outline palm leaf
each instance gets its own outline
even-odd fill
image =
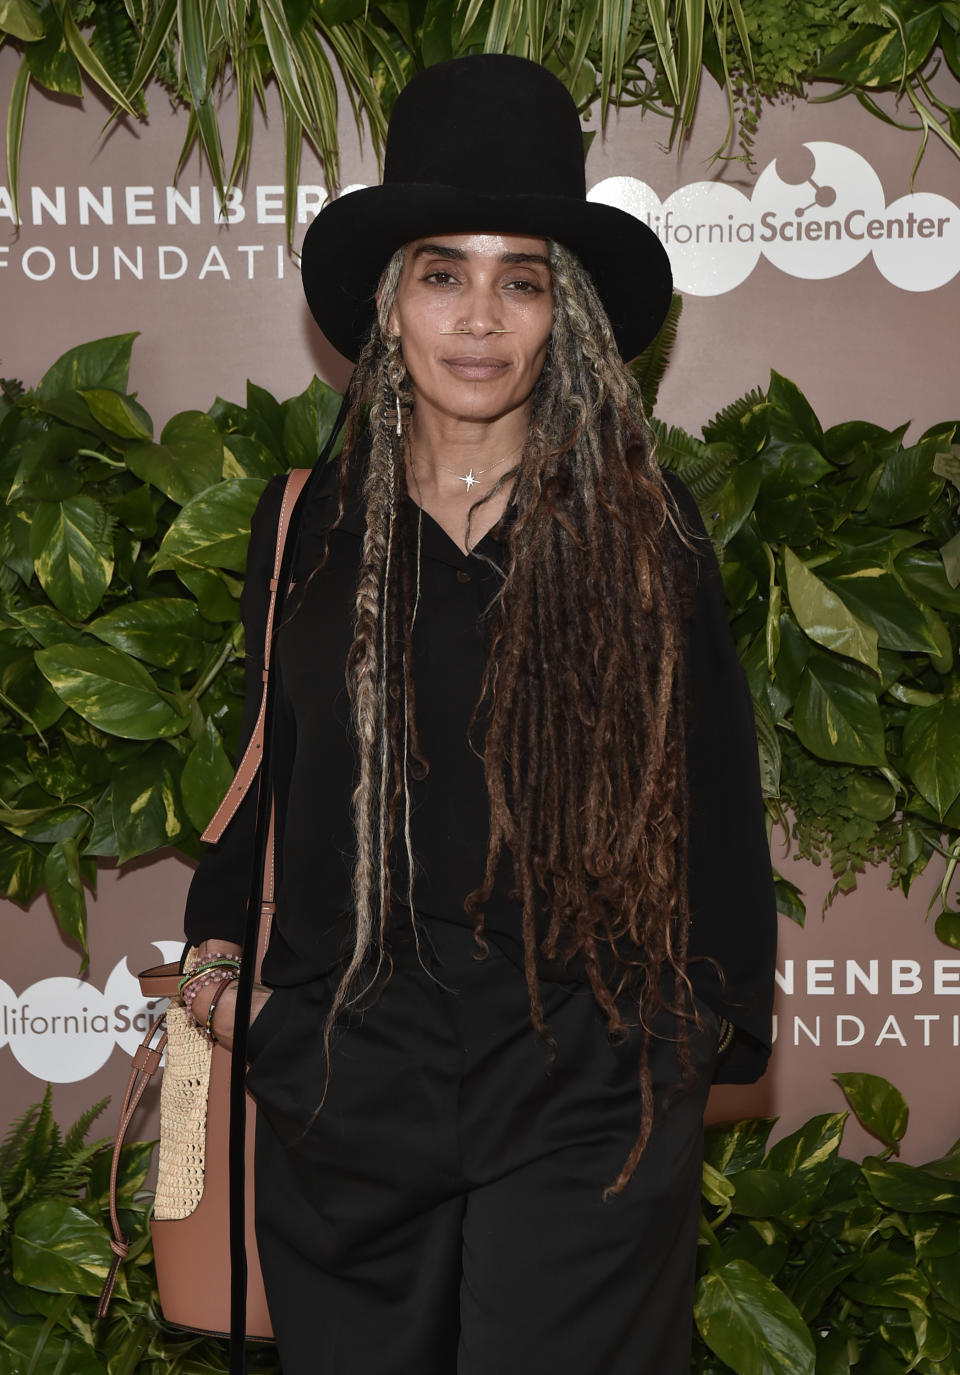
[[[705,0],[687,0],[680,8],[678,30],[678,48],[684,98],[679,113],[680,124],[685,129],[692,126],[698,98],[703,64],[703,50],[705,19]]]
[[[527,56],[538,64],[543,62],[548,17],[550,4],[550,0],[524,0],[525,21],[524,25],[527,37]]]
[[[315,130],[317,125],[317,109],[310,107],[308,96],[302,89],[294,53],[294,44],[282,5],[276,0],[263,0],[260,10],[260,18],[274,76],[283,95],[296,114],[305,129]]]
[[[154,72],[158,58],[167,41],[177,15],[177,0],[164,0],[149,31],[142,35],[139,55],[125,93],[126,98],[130,101],[139,93],[145,83]]]
[[[682,103],[682,90],[677,66],[672,33],[668,17],[666,0],[647,0],[648,13],[659,59],[675,105],[679,107]]]
[[[178,178],[188,159],[197,140],[199,134],[197,116],[195,110],[190,109],[185,135],[174,174],[174,182]],[[220,190],[223,195],[222,186]]]
[[[734,138],[736,127],[736,104],[730,74],[727,55],[727,40],[726,7],[722,0],[708,0],[709,11],[716,38],[720,69],[718,74],[715,70],[713,75],[721,77],[726,96],[728,111],[727,129],[719,151],[727,149]],[[704,65],[709,65],[704,57]]]
[[[605,122],[613,89],[619,92],[622,86],[625,50],[632,10],[632,0],[601,0],[601,54],[600,73],[601,123]]]
[[[404,65],[400,56],[378,25],[362,18],[355,23],[356,30],[373,49],[383,64],[391,81],[397,92],[401,91],[409,78],[410,72]],[[368,109],[375,106],[380,117],[378,123],[385,136],[386,122],[386,112],[382,109],[382,98],[371,75],[368,71],[365,81],[356,83],[364,104]]]
[[[216,188],[222,196],[225,192],[221,138],[215,109],[211,96],[212,63],[210,54],[208,25],[203,0],[177,0],[177,18],[180,43],[180,58],[183,75],[190,94],[193,119],[189,127],[178,167],[178,173],[196,137],[199,136]]]
[[[236,185],[245,183],[248,168],[253,134],[254,98],[254,61],[248,60],[236,75],[238,119],[234,152],[229,175],[229,185]]]
[[[461,50],[468,34],[477,20],[486,0],[468,0],[459,23],[459,31],[455,41],[456,50]]]
[[[580,11],[573,34],[572,47],[569,59],[567,82],[570,87],[575,87],[596,26],[597,7],[593,4],[585,3]]]
[[[732,15],[737,32],[745,58],[751,82],[755,80],[755,76],[752,52],[746,20],[742,6],[741,0],[724,0]]]
[[[285,221],[288,242],[292,242],[295,222],[297,188],[303,142],[303,130],[296,113],[291,106],[284,93],[281,93],[284,129],[285,163]]]
[[[246,6],[243,0],[215,0],[221,28],[226,39],[227,45],[234,59],[241,50],[244,42],[244,26],[246,15]]]
[[[19,181],[20,159],[26,102],[31,77],[25,58],[20,65],[13,83],[8,108],[6,139],[6,161],[15,223],[19,223]]]
[[[69,6],[63,6],[61,13],[65,41],[77,62],[113,102],[135,118],[138,112],[114,80],[109,72],[87,43],[77,26]]]
[[[514,0],[494,0],[489,9],[486,33],[483,43],[483,51],[489,53],[501,53],[508,50],[512,34],[514,30],[518,14],[522,12],[515,7]]]
[[[335,186],[339,178],[338,99],[337,86],[327,52],[315,31],[307,26],[299,35],[301,60],[305,71],[309,72],[310,87],[318,109],[318,127],[307,131],[315,145],[325,168],[328,184]],[[347,62],[359,63],[354,50],[354,40],[348,25],[340,25],[322,31],[336,57],[342,73]]]

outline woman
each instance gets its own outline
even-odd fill
[[[571,98],[545,69],[517,58],[482,56],[428,68],[403,91],[391,119],[383,185],[336,200],[311,225],[302,254],[306,297],[326,337],[356,362],[342,456],[308,488],[291,595],[276,642],[274,781],[281,849],[276,923],[254,1001],[248,1084],[258,1101],[257,1196],[261,1259],[284,1375],[510,1375],[514,1372],[677,1375],[688,1370],[704,1102],[712,1076],[752,1081],[769,1055],[775,914],[749,698],[730,638],[717,567],[690,494],[656,467],[636,388],[623,363],[654,337],[671,295],[670,267],[655,235],[624,212],[586,202],[580,127]],[[186,936],[206,953],[239,949],[255,807],[251,796],[194,876]],[[260,684],[259,658],[280,490],[271,483],[254,518],[245,591],[249,736]],[[229,1043],[233,1003],[229,984],[214,1006],[213,1032]],[[193,1005],[202,1020],[213,992],[203,987]]]

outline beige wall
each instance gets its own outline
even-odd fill
[[[717,92],[707,90],[695,137],[680,156],[664,151],[665,123],[627,110],[590,149],[587,183],[630,199],[684,224],[753,224],[754,241],[680,255],[688,289],[681,333],[658,409],[665,419],[693,429],[745,390],[765,383],[771,366],[798,382],[826,424],[861,417],[891,426],[911,418],[920,427],[957,414],[955,367],[960,311],[960,165],[933,142],[912,188],[922,199],[905,203],[915,142],[867,115],[856,103],[778,105],[764,113],[751,169],[738,162],[708,163],[726,120]],[[258,132],[242,221],[217,227],[209,181],[193,162],[179,180],[183,197],[197,186],[202,223],[166,222],[166,196],[185,124],[157,91],[149,127],[117,127],[98,145],[104,110],[93,100],[82,114],[69,101],[47,101],[33,91],[21,163],[25,224],[15,237],[0,193],[0,373],[32,384],[61,351],[83,340],[138,328],[131,382],[159,426],[177,409],[208,406],[217,393],[241,400],[247,376],[285,397],[303,389],[314,371],[342,387],[348,368],[319,338],[301,301],[296,266],[287,253],[273,188],[283,179],[278,123]],[[960,1043],[960,979],[924,918],[931,882],[904,901],[874,872],[822,919],[823,872],[778,855],[777,863],[807,891],[810,916],[805,931],[783,922],[777,1044],[772,1070],[756,1089],[717,1091],[713,1112],[780,1112],[785,1130],[813,1113],[842,1106],[832,1073],[854,1068],[887,1075],[907,1092],[913,1109],[906,1154],[917,1160],[946,1148],[960,1133],[960,1114],[942,1085],[954,1081]],[[75,985],[76,954],[59,940],[45,898],[26,913],[4,904],[4,953],[0,967],[0,1073],[7,1118],[41,1094],[43,1077],[57,1077],[56,1108],[63,1121],[123,1082],[137,1003],[131,972],[163,957],[154,942],[177,942],[189,867],[173,857],[102,874],[99,897],[91,903],[91,968],[83,986]],[[853,213],[852,228],[936,213],[946,221],[938,241],[809,244],[799,254],[787,240],[759,246],[764,214],[781,224],[803,205],[805,221]],[[112,188],[114,224],[81,223],[81,186],[103,201],[103,187]],[[345,123],[344,184],[376,180]],[[845,992],[850,960],[870,975],[876,960],[876,992]],[[15,55],[0,51],[0,109],[8,97]],[[319,169],[307,153],[302,173],[304,187],[323,187]],[[33,224],[33,187],[54,203]],[[117,249],[142,266],[142,280],[113,257]],[[853,1132],[849,1149],[867,1145]]]

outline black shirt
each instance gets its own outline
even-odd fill
[[[308,497],[288,611],[275,642],[276,740],[274,771],[279,836],[277,914],[262,977],[271,985],[297,984],[326,973],[354,949],[350,900],[354,836],[351,803],[356,767],[343,666],[353,637],[353,608],[365,517],[357,479],[339,525],[330,532],[328,562],[310,579],[337,511],[337,464],[333,464]],[[689,973],[696,993],[735,1024],[737,1036],[719,1066],[718,1081],[748,1083],[761,1075],[770,1052],[776,914],[751,701],[727,622],[719,570],[693,498],[681,482],[667,473],[667,483],[687,527],[699,535],[692,614],[688,623],[690,711],[687,747],[691,815],[689,889],[692,918]],[[502,566],[505,549],[491,531],[466,555],[427,512],[422,512],[420,601],[412,645],[419,743],[431,766],[425,780],[410,778],[416,909],[421,918],[471,925],[462,901],[482,879],[488,832],[487,796],[482,762],[467,745],[467,724],[480,690],[487,645],[478,618],[499,586],[499,574],[485,559]],[[189,889],[185,926],[187,938],[242,941],[256,803],[253,787],[219,843],[204,856]],[[262,646],[283,479],[268,484],[253,518],[242,609],[248,655],[242,746],[250,736],[260,699]],[[505,852],[494,894],[485,908],[485,934],[522,970],[521,904],[509,898],[513,865]],[[540,955],[537,968],[542,979],[565,981],[586,976]],[[394,904],[406,897],[405,878],[394,882]],[[420,508],[403,503],[414,534]]]

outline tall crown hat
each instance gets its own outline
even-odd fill
[[[631,359],[651,341],[663,321],[671,299],[672,275],[666,251],[649,227],[621,209],[587,201],[582,135],[576,106],[563,84],[543,66],[517,56],[486,54],[460,58],[432,66],[417,74],[398,96],[387,130],[383,184],[351,192],[328,203],[308,228],[302,250],[302,280],[309,308],[324,335],[345,356],[355,362],[375,316],[375,291],[384,268],[398,247],[427,236],[460,233],[529,234],[552,239],[574,252],[590,274],[609,317],[622,357]]]

